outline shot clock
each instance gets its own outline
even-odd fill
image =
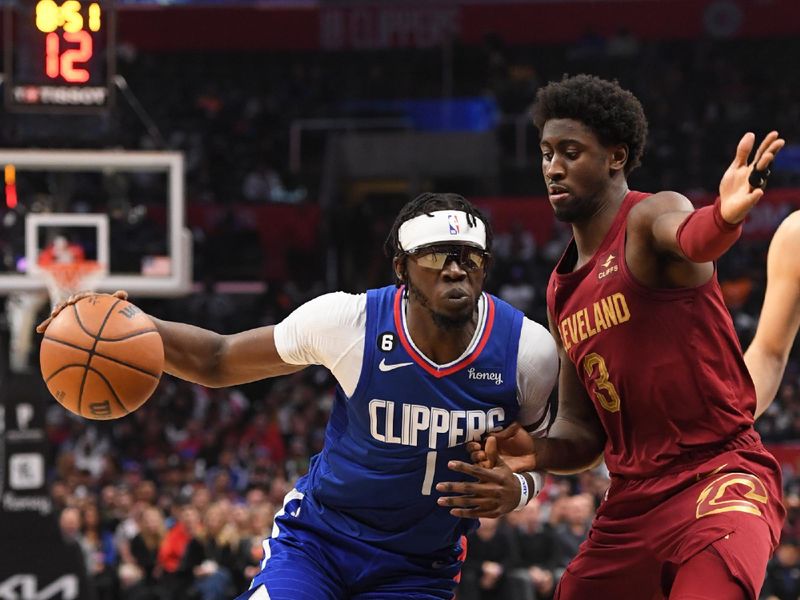
[[[94,112],[108,108],[112,99],[112,83],[115,62],[114,35],[115,16],[113,0],[13,0],[7,4],[4,17],[5,63],[6,82],[5,87],[6,107],[10,110],[34,110],[52,112]]]

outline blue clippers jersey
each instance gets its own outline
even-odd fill
[[[437,506],[436,482],[473,479],[447,468],[448,460],[470,461],[464,443],[505,427],[515,421],[519,410],[516,381],[518,350],[523,314],[503,301],[485,293],[487,318],[478,343],[470,354],[446,368],[433,367],[410,345],[402,325],[401,300],[403,290],[392,286],[368,291],[365,348],[360,378],[351,399],[339,388],[328,426],[324,450],[313,458],[309,473],[298,482],[296,489],[315,498],[320,518],[333,529],[392,551],[412,555],[428,555],[454,546],[462,535],[475,528],[477,521],[453,518],[446,508]]]

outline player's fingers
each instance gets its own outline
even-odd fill
[[[126,300],[128,299],[128,295],[127,291],[123,290],[116,290],[112,295],[117,298],[122,300]]]
[[[490,506],[488,505],[499,506],[503,490],[494,484],[478,483],[471,483],[467,481],[442,481],[436,484],[436,491],[448,495],[437,498],[436,503],[440,506],[451,507]]]
[[[490,436],[486,441],[485,449],[486,455],[486,460],[489,464],[491,468],[497,465],[499,461],[498,442],[496,437]]]
[[[495,474],[493,470],[470,464],[460,461],[449,461],[448,464],[449,469],[469,475],[481,481],[499,481],[501,477],[499,474]]]
[[[66,307],[74,304],[85,298],[86,298],[96,294],[90,291],[82,291],[72,295],[63,303],[58,306],[57,309],[59,311]]]
[[[470,459],[474,464],[478,464],[485,468],[489,468],[489,464],[485,453],[482,449],[474,452],[470,453]]]
[[[487,494],[487,484],[475,482],[460,481],[458,482],[440,482],[435,485],[437,491],[444,494],[449,494],[448,496],[444,496],[438,500],[444,505],[455,505],[458,504],[449,501],[454,498],[473,497],[487,498],[493,496],[493,494]]]
[[[478,479],[480,472],[485,470],[483,469],[466,463],[461,461],[449,461],[447,466],[451,470],[458,472],[464,473],[472,476]]]
[[[778,131],[772,131],[767,134],[760,144],[754,156],[754,163],[758,163],[759,160],[771,145],[774,141],[778,139]]]
[[[476,441],[471,441],[466,443],[465,448],[468,453],[472,453],[477,452],[483,449],[482,444]]]
[[[773,161],[778,152],[782,149],[785,144],[785,140],[778,140],[770,146],[759,158],[754,164],[755,168],[759,170],[767,169]]]
[[[764,189],[760,188],[756,188],[746,196],[746,201],[751,207],[758,203],[764,194]]]
[[[731,166],[734,167],[739,167],[746,166],[748,162],[748,158],[752,150],[755,139],[755,135],[750,131],[743,136],[738,144],[735,156]]]
[[[50,319],[54,318],[65,308],[70,304],[69,301],[70,300],[60,303],[53,308],[50,314]]]
[[[483,518],[495,518],[500,516],[503,514],[495,507],[477,507],[473,508],[454,508],[450,510],[450,514],[459,518],[470,518],[474,519]]]
[[[752,162],[757,163],[762,156],[773,146],[780,138],[777,131],[770,131],[764,138],[756,151],[755,159]]]
[[[37,324],[36,331],[38,333],[43,334],[53,319],[53,317],[49,317],[43,321],[38,325]]]
[[[451,508],[456,507],[463,508],[467,507],[484,506],[488,503],[496,503],[496,500],[485,497],[478,497],[468,494],[461,494],[459,495],[443,496],[437,499],[437,505]]]
[[[494,432],[487,437],[487,442],[489,438],[495,437],[500,440],[505,440],[515,436],[521,427],[519,423],[514,422],[506,428],[496,432]]]
[[[741,197],[740,201],[740,210],[746,215],[760,200],[763,196],[764,192],[764,188],[754,188],[750,187],[751,191],[747,194]]]
[[[48,318],[36,327],[36,331],[39,333],[43,333],[55,317],[57,317],[66,307],[74,304],[86,297],[93,295],[93,292],[87,291],[79,292],[68,297],[65,301],[60,303],[53,308]]]
[[[494,495],[489,495],[482,493],[477,496],[471,493],[466,492],[462,492],[457,495],[440,496],[437,500],[437,505],[449,508],[459,508],[496,507],[500,504]],[[463,486],[458,486],[459,489],[467,489]]]

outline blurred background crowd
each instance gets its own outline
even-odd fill
[[[1,145],[95,146],[179,150],[185,153],[188,210],[210,205],[215,219],[193,221],[196,291],[189,297],[167,300],[131,298],[148,313],[229,333],[277,322],[302,303],[333,288],[355,292],[389,283],[391,271],[380,246],[399,207],[418,191],[453,191],[471,198],[505,198],[548,207],[538,163],[536,133],[526,116],[539,86],[566,73],[586,72],[617,79],[641,99],[651,126],[643,165],[630,179],[634,190],[674,189],[703,202],[711,197],[743,131],[778,129],[790,144],[769,185],[787,190],[800,185],[800,70],[785,68],[800,58],[800,40],[790,36],[727,39],[705,34],[692,39],[654,40],[623,27],[604,35],[589,29],[570,42],[519,44],[489,31],[471,45],[452,39],[434,47],[292,52],[145,51],[124,42],[118,47],[118,70],[156,127],[148,127],[124,103],[93,132],[76,135],[55,119],[45,127],[28,119],[3,120]],[[47,410],[46,429],[51,455],[50,487],[63,537],[82,551],[98,600],[223,600],[245,590],[263,555],[261,543],[293,482],[307,470],[310,457],[320,450],[336,383],[325,369],[311,368],[290,376],[231,389],[208,389],[164,376],[156,393],[142,409],[116,422],[93,422],[73,417],[53,402]],[[497,520],[485,520],[470,540],[458,600],[547,600],[583,538],[608,484],[608,473],[601,467],[574,477],[549,476],[543,493],[522,511]],[[491,166],[479,174],[457,171],[413,177],[399,185],[391,176],[365,190],[334,163],[337,146],[311,127],[304,134],[302,152],[292,153],[298,120],[332,119],[346,129],[370,119],[381,120],[377,132],[405,129],[423,100],[439,97],[470,98],[468,126],[491,146]],[[775,402],[757,424],[758,431],[783,462],[788,516],[781,545],[769,567],[762,598],[786,600],[800,598],[800,445],[800,355],[794,353]],[[499,229],[487,288],[541,323],[546,322],[545,291],[548,275],[568,240],[567,229],[549,219],[546,224],[520,220]],[[717,265],[725,296],[744,348],[755,331],[765,284],[765,257],[771,231],[800,201],[791,199],[768,205],[742,241]],[[151,234],[159,185],[139,179],[116,193],[120,202],[118,239],[158,248],[164,240]],[[306,224],[300,247],[267,223],[253,223],[253,207],[288,204]],[[0,238],[4,269],[12,270],[19,208],[0,210],[8,234]],[[87,211],[102,194],[95,188],[71,190],[58,210]],[[228,292],[222,283],[231,279],[260,285]],[[50,180],[30,182],[45,205]],[[125,262],[126,243],[114,244],[115,260]]]

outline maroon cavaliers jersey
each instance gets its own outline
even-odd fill
[[[551,276],[546,294],[550,315],[577,373],[593,401],[608,437],[605,449],[605,462],[612,473],[628,477],[644,477],[664,472],[690,461],[752,427],[756,401],[754,388],[744,362],[740,346],[715,273],[711,280],[697,288],[651,289],[636,281],[625,263],[625,226],[630,208],[650,194],[629,192],[599,249],[588,263],[573,271],[577,254],[573,240]]]

